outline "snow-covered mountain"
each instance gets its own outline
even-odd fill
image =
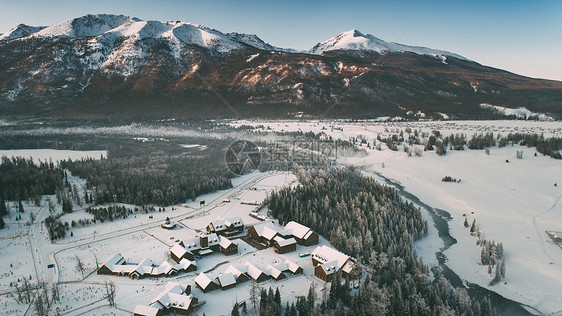
[[[444,113],[451,117],[486,117],[487,113],[479,104],[492,104],[505,107],[524,106],[532,112],[562,113],[562,83],[528,78],[485,66],[448,52],[387,42],[355,30],[343,33],[305,52],[279,48],[265,42],[253,34],[227,33],[189,22],[173,21],[146,21],[129,16],[100,14],[83,16],[46,27],[18,26],[0,37],[0,113],[50,113],[54,115],[105,115],[117,112],[129,115],[172,115],[212,117],[236,113],[251,115],[277,116],[289,113],[323,113],[328,105],[332,115],[349,116],[395,115],[406,116],[410,113]]]
[[[45,28],[46,27],[42,26],[36,27],[23,24],[19,24],[19,25],[13,28],[6,33],[4,34],[0,34],[0,41],[3,40],[8,40],[20,38],[25,37],[38,32]]]
[[[450,52],[423,47],[405,45],[391,42],[387,42],[376,37],[370,34],[364,34],[354,28],[353,30],[341,33],[324,42],[316,44],[309,52],[313,54],[321,54],[325,52],[339,50],[371,51],[380,54],[384,54],[390,52],[409,52],[421,55],[427,55],[436,57],[451,56],[459,59],[468,60],[464,57]]]

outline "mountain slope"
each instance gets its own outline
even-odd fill
[[[120,15],[88,15],[44,28],[34,29],[19,27],[20,31],[6,33],[0,43],[0,110],[7,114],[71,116],[95,116],[118,115],[136,117],[172,116],[195,117],[267,116],[274,117],[298,115],[352,117],[367,117],[381,115],[398,115],[403,116],[420,111],[435,117],[445,114],[458,118],[487,118],[498,114],[480,107],[482,103],[510,108],[525,107],[533,112],[562,114],[562,83],[528,78],[478,64],[453,53],[386,42],[354,30],[340,34],[307,52],[284,50],[266,43],[254,35],[223,32],[188,22],[173,21],[146,21]]]

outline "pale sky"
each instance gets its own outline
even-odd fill
[[[412,1],[298,1],[290,0],[280,1],[256,0],[240,1],[212,1],[166,0],[160,1],[134,0],[99,0],[95,1],[69,0],[26,0],[10,1],[0,0],[0,33],[6,32],[11,28],[21,23],[35,26],[50,25],[87,14],[108,13],[134,16],[144,20],[175,20],[188,21],[217,29],[223,32],[253,33],[272,45],[298,49],[307,49],[340,33],[354,28],[387,41],[397,41],[404,44],[430,47],[457,53],[482,64],[506,70],[530,77],[562,80],[562,1],[523,1],[519,0],[505,1],[500,0],[492,1]]]

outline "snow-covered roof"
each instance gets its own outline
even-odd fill
[[[276,279],[280,278],[279,277],[282,273],[282,271],[274,266],[273,267],[270,263],[265,269],[265,272],[272,277]]]
[[[224,248],[225,249],[229,247],[233,242],[227,238],[222,236],[220,236],[219,238],[220,240],[220,244],[219,242],[220,247]]]
[[[285,225],[285,229],[291,233],[294,236],[300,239],[304,239],[305,235],[310,232],[310,228],[299,223],[292,221]]]
[[[218,279],[221,286],[222,287],[224,287],[236,284],[236,276],[230,273],[224,273],[220,275],[219,274]]]
[[[319,266],[325,271],[326,275],[330,275],[330,274],[334,273],[339,270],[338,266],[338,262],[337,260],[333,260],[322,264]]]
[[[230,218],[224,219],[219,219],[212,222],[209,225],[213,230],[219,232],[225,230],[230,226],[235,227],[241,227],[244,225],[242,219],[239,217],[234,217]]]
[[[342,271],[348,274],[351,273],[352,270],[355,265],[355,264],[352,260],[348,260],[344,265],[342,268]]]
[[[121,264],[124,260],[123,256],[119,253],[117,253],[106,261],[103,265],[107,267],[109,269],[113,271],[112,268],[116,265],[117,265]]]
[[[237,278],[244,272],[238,268],[235,267],[231,265],[222,273],[226,274],[230,274],[234,275],[235,278]]]
[[[293,237],[286,239],[280,236],[276,236],[274,239],[274,241],[278,243],[280,247],[283,247],[291,245],[296,244],[296,241]]]
[[[175,255],[176,257],[180,258],[184,256],[187,252],[185,248],[179,244],[176,244],[170,249],[171,253]]]
[[[331,262],[332,261],[336,261],[336,266],[338,270],[347,262],[350,257],[334,249],[324,245],[323,246],[319,246],[313,251],[312,256],[313,258],[321,263]]]
[[[264,273],[262,270],[252,264],[248,262],[245,263],[245,264],[247,268],[247,272],[249,276],[256,280]]]
[[[291,261],[287,259],[284,263],[286,264],[290,272],[294,273],[300,268],[301,268],[298,264]]]
[[[132,272],[132,273],[136,272],[141,275],[143,275],[148,274],[152,272],[152,268],[154,264],[152,260],[147,258],[146,258],[138,264]]]
[[[185,295],[185,291],[187,287],[187,285],[175,282],[168,282],[166,285],[164,290],[157,296],[152,300],[151,305],[155,307],[156,303],[160,304],[165,308],[169,308],[176,303],[186,302],[187,295]],[[181,295],[183,297],[177,297]]]
[[[178,270],[176,267],[169,262],[168,261],[164,261],[157,267],[155,267],[151,273],[152,274],[154,275],[167,274],[171,271],[174,270]]]
[[[274,238],[278,233],[277,229],[270,223],[266,223],[259,225],[255,225],[254,227],[257,233],[260,237],[264,237],[265,239],[270,240]]]
[[[138,265],[128,264],[126,265],[114,265],[111,269],[112,273],[119,274],[127,274],[127,275],[134,271],[137,266]]]
[[[200,287],[204,289],[207,288],[209,284],[213,282],[205,273],[201,272],[195,279],[195,283],[199,285]]]
[[[137,305],[134,310],[133,313],[136,315],[152,316],[156,316],[158,314],[159,310],[159,309],[154,307],[141,305]]]
[[[173,266],[178,270],[186,270],[192,265],[197,266],[197,265],[195,261],[191,261],[185,258],[182,258],[179,263]]]

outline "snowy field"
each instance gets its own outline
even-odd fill
[[[17,282],[22,287],[24,278],[32,285],[36,284],[37,280],[37,275],[34,268],[32,252],[29,237],[29,228],[28,224],[31,212],[35,213],[40,209],[32,204],[28,204],[23,202],[25,213],[17,213],[14,203],[7,203],[10,210],[8,215],[4,216],[6,227],[0,231],[0,266],[5,268],[0,275],[0,303],[7,315],[23,314],[28,309],[28,304],[18,304],[13,295],[14,286]],[[22,220],[15,220],[21,214]]]
[[[0,150],[0,157],[4,156],[9,157],[23,157],[27,159],[32,158],[35,162],[42,161],[47,161],[51,160],[55,162],[62,160],[66,160],[70,159],[75,160],[79,160],[85,158],[100,159],[100,157],[107,157],[107,151],[83,151],[65,150],[43,149],[14,149],[10,150]]]
[[[531,306],[546,314],[562,312],[562,294],[559,290],[562,285],[562,250],[549,239],[544,230],[562,230],[562,187],[562,162],[540,154],[535,157],[536,149],[517,145],[500,148],[492,147],[488,156],[484,150],[447,151],[447,156],[437,156],[434,151],[423,152],[421,157],[409,157],[400,146],[398,151],[391,151],[384,144],[381,151],[365,148],[368,156],[360,158],[344,158],[342,163],[361,166],[367,171],[376,171],[402,185],[410,192],[429,205],[446,211],[451,214],[450,233],[458,242],[445,252],[448,266],[466,281],[488,288],[506,297]],[[240,121],[233,124],[258,125],[278,131],[322,131],[335,138],[365,137],[371,143],[379,134],[386,135],[403,131],[407,128],[427,133],[437,129],[444,135],[463,133],[470,139],[474,133],[492,132],[505,136],[509,133],[534,133],[560,137],[562,133],[562,122],[510,121],[369,122],[352,123],[344,122],[260,122]],[[463,214],[467,214],[470,223],[475,219],[486,239],[503,243],[507,268],[505,280],[493,286],[488,285],[491,279],[486,267],[479,264],[481,248],[476,244],[476,240],[463,225],[464,219]],[[424,261],[435,264],[436,260],[430,256],[437,248],[433,241],[440,242],[435,231],[430,230],[428,239],[416,243],[417,251],[424,256]],[[462,179],[461,183],[440,181],[445,176]],[[523,159],[516,159],[516,151],[523,151]]]

